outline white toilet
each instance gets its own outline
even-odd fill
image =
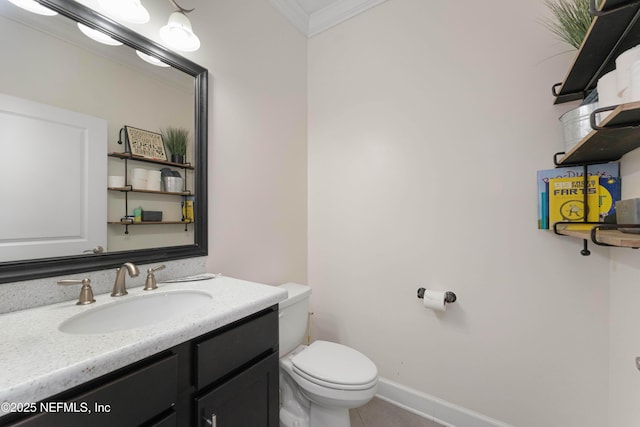
[[[280,286],[288,291],[288,298],[279,304],[280,387],[281,394],[280,427],[350,427],[349,410],[363,405],[373,398],[376,392],[378,379],[376,365],[361,353],[349,347],[340,344],[324,341],[316,341],[308,346],[302,345],[307,331],[309,304],[311,288],[300,284],[287,283]]]

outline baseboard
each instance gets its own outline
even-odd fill
[[[507,424],[488,417],[479,413],[467,409],[411,388],[406,387],[402,385],[380,377],[378,388],[377,397],[389,402],[406,410],[424,418],[434,421],[448,427],[513,427]]]

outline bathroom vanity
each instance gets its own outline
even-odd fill
[[[113,304],[115,299],[105,295],[96,296],[98,307],[78,306],[72,301],[0,316],[3,326],[15,327],[14,332],[0,331],[0,339],[5,340],[0,355],[1,363],[17,363],[16,376],[6,367],[0,379],[0,401],[3,405],[0,426],[217,426],[278,426],[278,302],[286,298],[286,292],[274,287],[223,277],[205,281],[158,285],[163,292],[208,292],[212,299],[191,312],[137,328],[94,334],[61,332],[59,325],[69,318],[90,310]],[[144,298],[151,293],[134,288],[125,298]],[[36,329],[41,329],[42,339],[39,344],[30,340]],[[32,322],[38,322],[41,328],[34,328]]]

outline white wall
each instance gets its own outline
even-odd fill
[[[609,317],[609,250],[596,247],[590,257],[579,256],[581,242],[536,229],[535,170],[552,167],[552,154],[563,148],[559,116],[575,105],[552,106],[551,85],[563,79],[572,55],[555,55],[566,50],[538,21],[546,11],[541,0],[481,2],[429,2],[422,0],[391,0],[310,40],[309,51],[309,282],[313,288],[314,338],[332,339],[361,350],[375,361],[383,377],[519,427],[561,426],[600,427],[607,425]],[[454,290],[460,300],[441,315],[424,309],[414,295],[419,287]]]
[[[290,281],[305,281],[307,276],[307,118],[306,69],[307,41],[266,0],[239,0],[203,1],[194,2],[199,14],[192,21],[202,32],[205,55],[196,60],[209,69],[212,83],[209,123],[210,129],[210,156],[209,255],[208,268],[231,276],[272,284]]]
[[[635,364],[635,358],[640,355],[640,342],[637,338],[640,321],[640,311],[638,303],[640,299],[640,284],[638,280],[640,266],[638,250],[612,250],[611,265],[610,311],[611,325],[610,350],[610,365],[611,387],[609,400],[610,426],[637,426],[640,422],[640,375]],[[621,166],[623,187],[622,186],[623,199],[640,197],[640,154],[637,150],[623,157]]]

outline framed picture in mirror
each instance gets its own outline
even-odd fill
[[[161,134],[148,131],[129,126],[125,126],[125,133],[130,151],[133,156],[139,156],[147,159],[167,161],[167,156],[164,143]]]

